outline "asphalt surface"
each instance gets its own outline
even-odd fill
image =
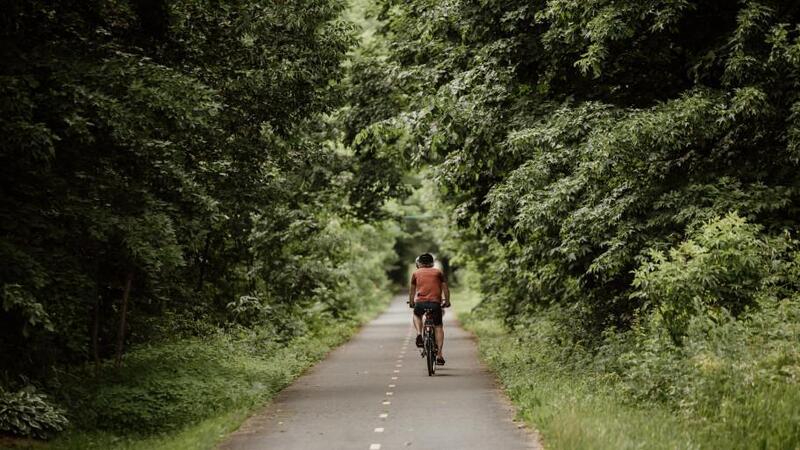
[[[449,311],[445,316],[445,366],[440,366],[434,376],[428,377],[425,363],[414,344],[415,333],[411,324],[411,312],[402,296],[397,296],[387,311],[367,325],[350,341],[337,349],[278,395],[266,409],[253,416],[221,444],[220,449],[330,450],[339,449],[374,450],[407,449],[465,450],[472,449],[539,449],[535,435],[513,421],[514,412],[488,371],[479,361],[476,346],[469,334],[459,327]]]

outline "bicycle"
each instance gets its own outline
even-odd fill
[[[421,350],[421,357],[426,358],[427,367],[429,376],[434,375],[436,370],[436,360],[438,353],[438,348],[435,342],[435,326],[430,314],[434,308],[426,307],[423,314],[424,323],[423,330],[423,346]]]

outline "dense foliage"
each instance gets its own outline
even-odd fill
[[[712,313],[693,316],[681,346],[676,346],[664,328],[655,324],[646,332],[638,331],[633,335],[608,334],[606,344],[599,350],[564,344],[570,326],[558,310],[551,309],[532,318],[525,328],[510,330],[492,313],[494,306],[485,302],[472,313],[459,315],[459,320],[478,335],[481,354],[498,375],[518,409],[520,415],[534,424],[548,447],[554,449],[612,450],[641,448],[671,450],[678,449],[777,449],[794,448],[800,438],[800,427],[795,419],[800,392],[795,383],[785,381],[797,375],[797,365],[785,364],[796,352],[800,329],[798,322],[800,308],[796,302],[767,302],[759,312],[743,319]],[[459,300],[470,302],[470,293],[459,292]]]
[[[510,317],[540,305],[561,304],[574,306],[585,330],[595,333],[610,325],[627,325],[645,302],[630,296],[634,270],[644,263],[650,251],[666,251],[703,223],[734,211],[772,236],[796,230],[798,213],[798,110],[800,103],[800,9],[785,2],[638,2],[621,5],[609,1],[464,2],[383,2],[384,31],[391,43],[387,67],[400,66],[383,75],[406,99],[394,117],[367,125],[362,134],[397,128],[408,133],[406,151],[435,164],[446,198],[456,207],[458,223],[476,237],[473,253],[484,262],[488,291],[505,304]]]
[[[667,405],[695,418],[729,425],[779,409],[786,420],[752,422],[762,435],[782,430],[768,446],[796,443],[800,432],[786,423],[796,412],[800,335],[797,328],[800,276],[800,4],[775,0],[708,1],[514,0],[380,0],[372,7],[379,33],[358,34],[346,17],[344,0],[198,2],[189,0],[12,1],[0,14],[0,172],[3,188],[0,194],[0,384],[13,391],[31,383],[58,392],[79,423],[119,432],[135,421],[147,432],[195,423],[216,407],[227,409],[267,394],[243,394],[253,379],[274,369],[276,349],[296,344],[376,303],[396,252],[407,258],[424,249],[435,249],[478,272],[488,311],[500,316],[531,364],[560,366],[608,383],[635,402]],[[198,382],[193,363],[225,377],[237,363],[214,365],[231,342],[236,349],[263,343],[229,390],[210,380]],[[209,336],[211,341],[186,341],[195,358],[181,367],[172,337]],[[192,409],[198,391],[213,405]],[[127,345],[160,343],[160,348],[143,345],[123,359]],[[388,218],[403,215],[406,233]],[[292,377],[279,375],[269,392]],[[76,366],[93,361],[96,373]]]
[[[555,353],[549,360],[579,372],[593,372],[641,402],[663,402],[701,420],[742,424],[751,416],[755,435],[767,436],[774,425],[784,433],[765,447],[797,446],[800,432],[789,419],[759,423],[757,417],[773,417],[772,406],[796,417],[797,408],[779,398],[796,398],[799,357],[795,350],[800,342],[794,322],[800,295],[798,232],[800,217],[800,6],[794,2],[763,0],[723,1],[478,1],[384,0],[378,9],[387,51],[372,58],[383,70],[364,68],[361,75],[376,77],[369,86],[382,87],[390,100],[376,103],[395,112],[380,114],[370,102],[352,108],[376,116],[354,134],[368,142],[382,142],[384,159],[430,164],[434,169],[443,201],[453,210],[453,230],[448,231],[452,252],[478,272],[485,301],[535,356],[542,345]],[[713,409],[723,400],[730,403],[721,411]],[[537,328],[544,334],[524,337]]]
[[[114,357],[119,367],[127,346],[196,335],[214,335],[219,328],[257,328],[265,341],[285,343],[340,320],[347,320],[380,297],[375,292],[386,288],[384,268],[392,262],[395,227],[387,222],[366,223],[353,215],[347,203],[353,173],[359,170],[351,154],[336,143],[330,113],[342,105],[343,61],[356,38],[354,26],[341,18],[346,3],[340,0],[199,2],[187,0],[10,1],[0,14],[0,98],[0,228],[0,384],[14,391],[29,383],[59,388],[58,376],[66,368],[92,361],[100,372],[106,358]],[[121,390],[114,405],[96,410],[98,414],[127,404]]]
[[[44,438],[50,437],[53,433],[64,430],[68,422],[62,411],[51,405],[47,400],[46,396],[34,391],[21,391],[12,393],[0,389],[0,432]]]

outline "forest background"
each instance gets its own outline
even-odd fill
[[[14,2],[2,12],[2,72],[0,240],[2,404],[0,430],[43,438],[70,427],[56,446],[150,445],[196,438],[206,446],[342,339],[388,296],[387,270],[399,281],[403,262],[424,243],[456,265],[482,302],[465,320],[482,338],[482,349],[526,417],[555,448],[574,448],[610,435],[609,449],[650,442],[669,448],[795,448],[800,441],[800,296],[800,253],[797,240],[800,144],[800,5],[781,1],[410,1],[381,0],[374,3],[331,1],[201,3],[185,0]],[[625,426],[633,410],[651,418]],[[618,405],[611,415],[595,406]]]

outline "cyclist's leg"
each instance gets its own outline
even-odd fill
[[[432,311],[433,316],[434,328],[434,334],[436,343],[438,348],[438,352],[439,356],[443,358],[444,331],[443,328],[443,316],[442,318],[443,309],[440,307]]]
[[[416,347],[422,347],[422,339],[421,335],[423,327],[422,324],[422,317],[424,312],[419,302],[415,307],[413,311],[413,320],[414,326],[417,332],[415,343]]]
[[[420,335],[422,331],[422,317],[415,314],[412,315],[413,321],[414,327],[417,332],[418,335]]]

